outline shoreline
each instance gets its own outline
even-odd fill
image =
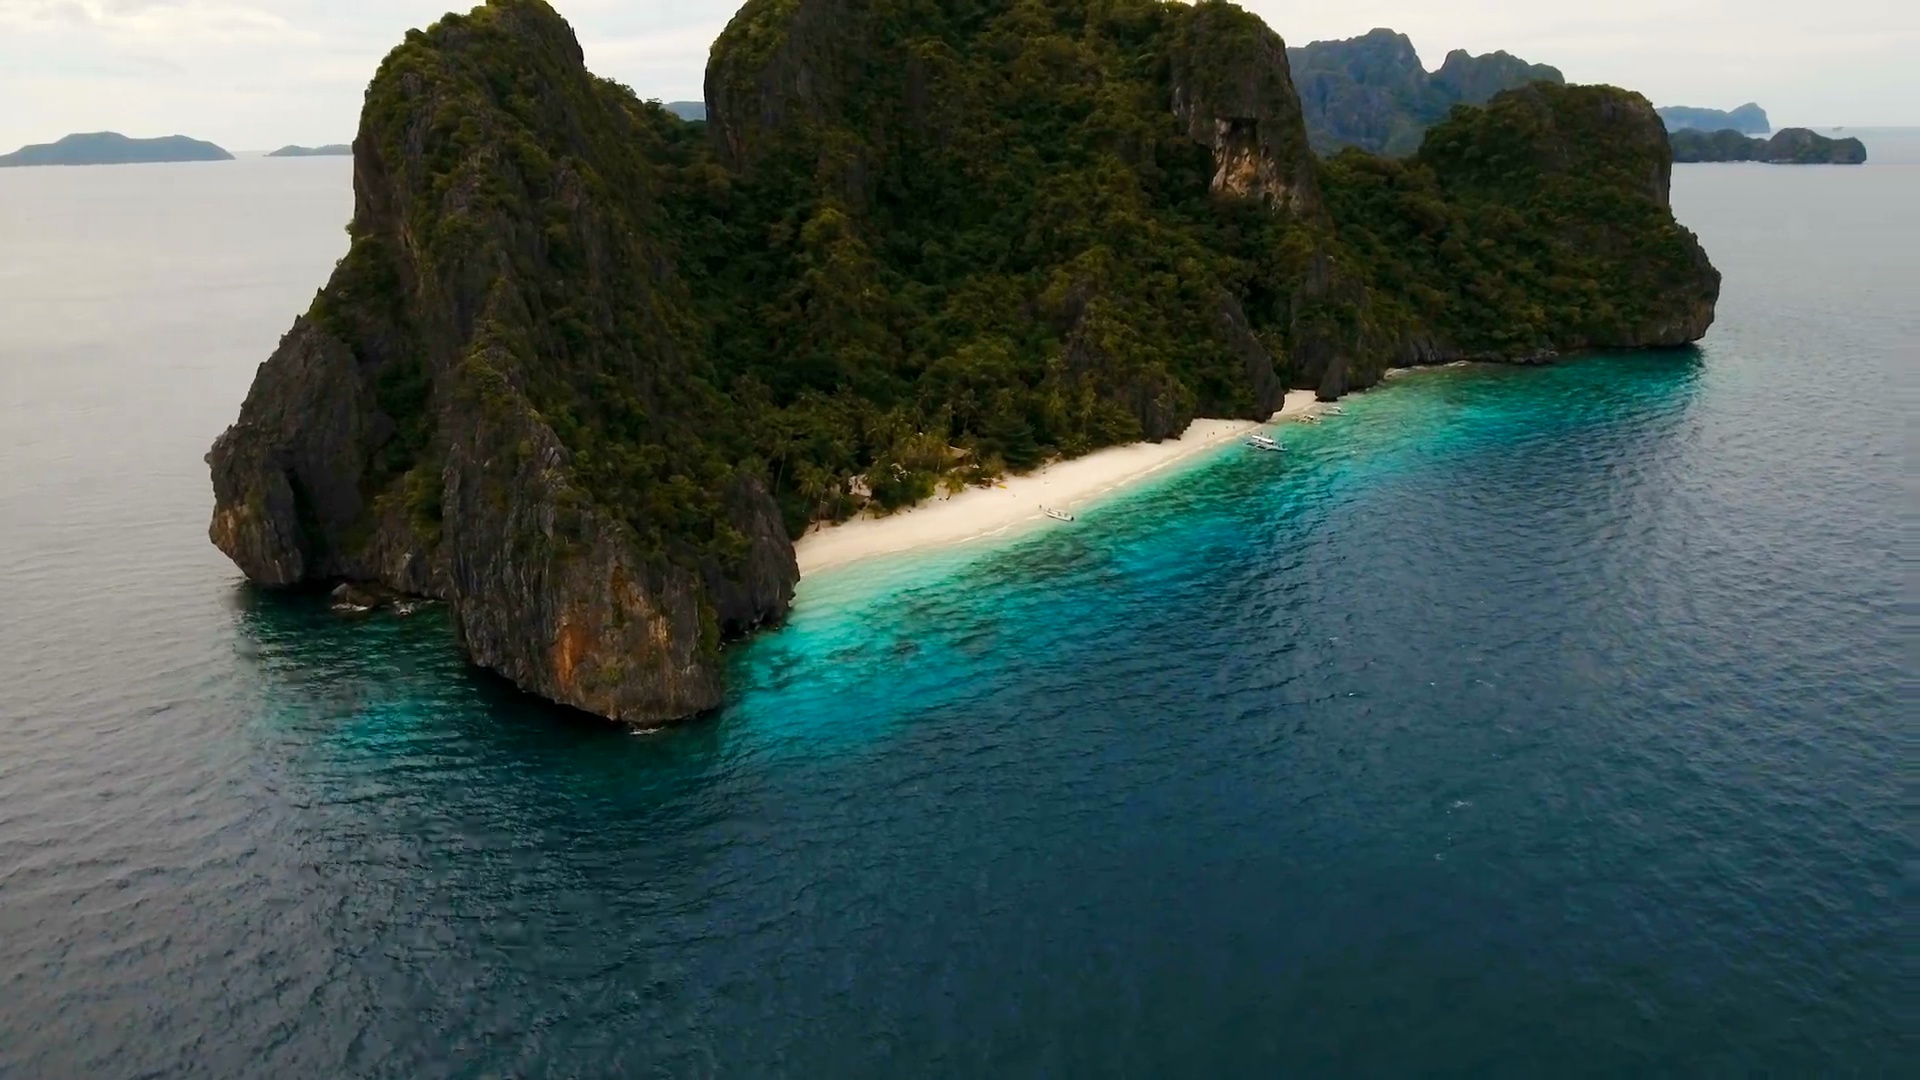
[[[1176,439],[1109,447],[1078,458],[1050,463],[1030,473],[1005,477],[990,488],[972,487],[956,495],[942,495],[886,516],[859,515],[843,523],[812,527],[794,544],[802,580],[814,574],[880,556],[947,547],[1002,536],[1047,519],[1042,505],[1078,514],[1093,503],[1171,467],[1246,436],[1276,422],[1323,411],[1313,390],[1289,390],[1279,411],[1265,421],[1197,419]]]

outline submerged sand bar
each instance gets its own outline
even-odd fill
[[[1107,448],[1079,458],[1050,464],[1032,473],[1008,477],[991,488],[972,488],[953,496],[941,495],[907,510],[881,517],[861,516],[840,524],[814,527],[795,544],[802,576],[876,556],[947,546],[1006,534],[1011,530],[1047,520],[1042,505],[1079,513],[1096,501],[1175,464],[1258,431],[1263,423],[1243,420],[1196,419],[1178,439]],[[1309,413],[1317,408],[1313,391],[1299,390],[1288,393],[1280,411],[1268,422]]]

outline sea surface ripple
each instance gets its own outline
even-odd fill
[[[233,414],[253,369],[344,248],[347,164],[322,160],[0,173],[0,572],[10,611],[0,625],[0,1077],[232,1077],[1238,1075],[1410,1072],[1525,1075],[1893,1073],[1915,1058],[1906,919],[1913,606],[1901,553],[1914,502],[1907,457],[1916,353],[1916,167],[1680,169],[1674,203],[1727,275],[1719,325],[1697,351],[1413,373],[1349,401],[1346,416],[1288,433],[1285,457],[1228,452],[1016,541],[867,564],[807,580],[791,625],[734,651],[731,700],[721,714],[658,735],[632,736],[535,702],[461,664],[443,611],[345,620],[316,599],[256,593],[206,543],[205,446]]]

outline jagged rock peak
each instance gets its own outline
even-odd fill
[[[239,418],[208,454],[217,498],[210,537],[256,583],[278,586],[356,579],[451,601],[459,634],[473,660],[548,698],[633,724],[657,723],[717,706],[719,634],[782,618],[797,576],[791,546],[762,480],[703,435],[726,418],[729,403],[703,380],[699,338],[687,332],[687,293],[671,269],[654,199],[677,120],[587,73],[572,29],[542,0],[497,0],[414,33],[386,59],[369,88],[356,149],[352,246],[326,287],[259,372]],[[700,476],[728,499],[670,495],[672,477]]]

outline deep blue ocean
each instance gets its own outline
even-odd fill
[[[1727,278],[1717,326],[1696,351],[1410,373],[1348,402],[1348,416],[1289,433],[1285,459],[1230,449],[1053,527],[993,545],[861,565],[804,581],[792,625],[733,652],[731,702],[717,717],[638,737],[538,703],[462,666],[442,614],[345,620],[314,599],[259,594],[207,543],[206,445],[235,415],[252,373],[345,248],[349,163],[326,159],[0,173],[0,1078],[656,1076],[1888,1075],[1917,1060],[1912,929],[1914,652],[1912,422],[1920,343],[1920,165],[1680,167],[1673,198]]]

